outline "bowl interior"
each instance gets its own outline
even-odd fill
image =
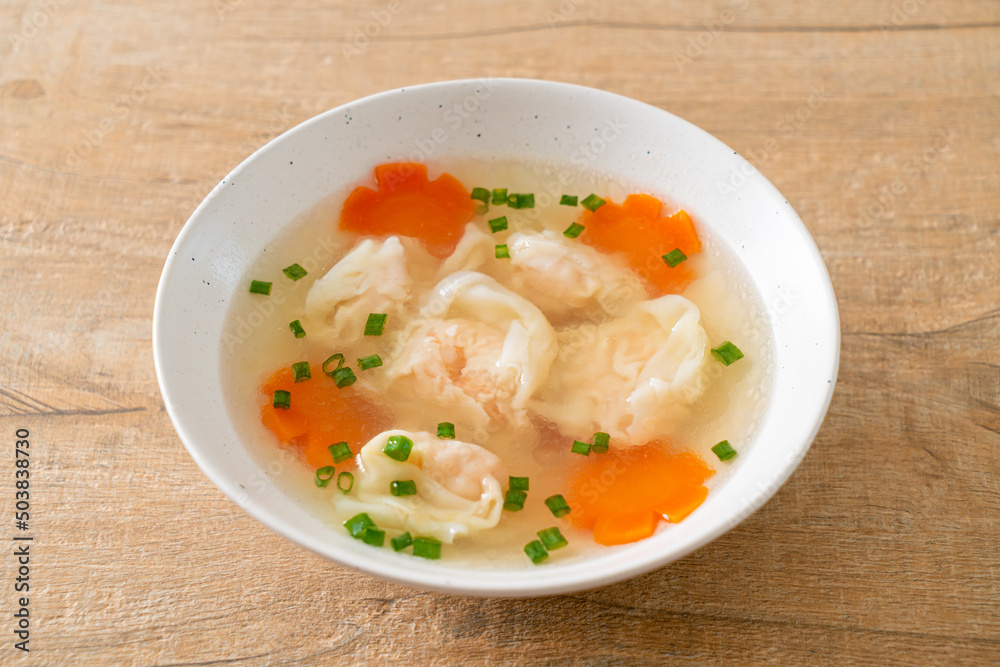
[[[153,338],[157,374],[168,413],[191,456],[220,489],[252,515],[291,540],[343,564],[392,580],[425,588],[482,595],[542,595],[589,588],[639,574],[679,558],[738,524],[766,501],[790,475],[807,450],[822,421],[833,392],[839,356],[839,321],[830,279],[814,243],[793,209],[770,183],[739,155],[704,131],[660,109],[604,91],[553,82],[510,79],[441,82],[385,92],[336,108],[297,126],[261,148],[219,183],[187,222],[168,256],[157,294]],[[687,210],[740,258],[766,307],[776,355],[770,403],[757,434],[735,464],[731,475],[687,521],[641,542],[586,561],[501,573],[399,558],[389,550],[376,550],[332,531],[278,489],[242,445],[224,404],[219,360],[228,303],[253,259],[291,220],[345,185],[366,178],[375,164],[391,161],[426,161],[448,155],[540,158],[592,168],[659,191]]]

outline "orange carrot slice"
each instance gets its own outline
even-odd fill
[[[583,211],[579,221],[586,228],[580,237],[581,241],[607,253],[623,252],[632,267],[663,293],[681,293],[694,277],[689,264],[684,262],[672,268],[663,261],[662,256],[678,248],[689,257],[701,251],[701,244],[691,219],[683,209],[667,217],[661,217],[662,202],[651,195],[633,194],[627,197],[621,205],[609,201],[595,211]]]
[[[388,428],[389,422],[386,416],[352,386],[340,389],[330,377],[318,373],[305,382],[295,383],[291,369],[286,367],[275,372],[260,386],[259,391],[268,401],[261,408],[261,422],[284,444],[300,447],[308,464],[316,468],[334,464],[328,446],[346,440],[355,454],[371,438]],[[292,405],[287,409],[273,408],[272,398],[276,389],[290,392]],[[338,466],[347,466],[349,462],[341,462]]]
[[[567,517],[576,526],[593,530],[595,542],[606,545],[631,543],[652,535],[658,522],[665,518],[672,522],[679,522],[697,508],[708,497],[704,482],[715,474],[699,456],[691,452],[673,452],[666,443],[657,441],[641,446],[592,455],[572,473],[566,498],[573,511]]]
[[[415,238],[422,242],[430,254],[440,259],[450,255],[463,233],[465,224],[474,217],[475,203],[463,185],[449,173],[429,182],[425,165],[414,163],[382,164],[374,169],[377,191],[364,186],[357,187],[346,199],[340,217],[340,229],[368,235],[382,235],[397,234]]]

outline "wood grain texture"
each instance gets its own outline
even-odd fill
[[[384,2],[236,0],[113,3],[96,0],[0,0],[0,432],[11,443],[16,427],[32,429],[35,529],[31,656],[12,651],[8,621],[0,621],[0,664],[91,665],[475,664],[769,664],[996,664],[1000,658],[1000,6],[993,0],[848,0],[836,4],[764,0],[597,3],[590,0],[482,2],[403,0],[388,25],[355,53],[344,50]],[[153,294],[170,245],[194,206],[242,158],[278,133],[327,108],[370,93],[416,82],[478,76],[540,77],[592,85],[648,101],[696,123],[752,159],[798,210],[822,251],[837,290],[844,336],[839,382],[828,417],[803,465],[769,504],[736,529],[680,562],[634,580],[581,594],[534,600],[479,600],[417,592],[338,568],[268,532],[220,494],[185,453],[165,413],[155,381],[150,345]],[[3,473],[2,533],[11,525],[10,475]],[[4,600],[10,600],[13,560],[2,557]]]

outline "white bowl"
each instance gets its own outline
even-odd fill
[[[383,92],[331,110],[296,126],[255,152],[213,189],[184,226],[167,259],[157,293],[153,323],[153,348],[158,379],[168,412],[184,445],[212,482],[254,517],[294,542],[342,564],[385,579],[422,588],[475,595],[524,596],[554,594],[599,586],[647,572],[680,558],[732,528],[766,502],[797,467],[819,429],[832,396],[839,360],[839,319],[831,282],[816,246],[797,214],[772,184],[730,148],[694,125],[652,106],[601,90],[538,80],[496,79],[440,82]],[[754,441],[745,446],[730,475],[689,519],[647,539],[593,558],[514,571],[488,571],[411,558],[372,548],[332,530],[281,491],[240,442],[223,400],[220,348],[227,307],[250,263],[287,223],[345,185],[367,178],[376,163],[497,154],[582,163],[664,194],[682,206],[739,256],[767,308],[776,357],[771,398]]]

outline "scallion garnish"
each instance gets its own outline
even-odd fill
[[[440,439],[455,439],[455,427],[453,423],[447,422],[442,422],[437,425],[437,437]]]
[[[368,530],[377,528],[375,524],[367,513],[360,513],[344,521],[343,524],[350,534],[357,539],[361,539]]]
[[[489,189],[478,187],[473,187],[471,194],[471,199],[478,200],[485,204],[489,203],[491,197],[491,193]]]
[[[339,463],[345,460],[350,459],[353,455],[349,445],[346,441],[342,441],[329,446],[328,449],[335,463]]]
[[[608,433],[602,432],[596,432],[592,438],[593,442],[592,451],[595,453],[605,453],[609,450],[610,436]]]
[[[520,490],[510,489],[506,492],[503,507],[504,510],[514,512],[522,510],[527,497],[527,492]]]
[[[413,555],[432,560],[441,558],[441,552],[442,544],[440,540],[432,537],[416,537],[413,541]]]
[[[348,386],[356,382],[357,378],[353,371],[348,367],[344,366],[344,355],[340,353],[336,353],[328,358],[321,366],[322,371],[333,379],[338,387],[341,388]],[[333,362],[338,361],[337,367],[331,371],[326,368]]]
[[[294,381],[295,383],[302,382],[311,379],[311,369],[308,361],[293,363],[292,368]]]
[[[349,472],[341,472],[338,477],[337,482],[337,487],[342,493],[347,494],[352,490],[354,483],[354,475]]]
[[[292,264],[281,271],[289,278],[294,281],[298,281],[308,273],[302,266],[297,263]]]
[[[290,408],[291,398],[290,392],[283,390],[275,390],[272,404],[275,409],[286,409]]]
[[[364,336],[382,336],[387,317],[387,314],[383,313],[370,313],[367,319],[364,331]]]
[[[517,490],[525,491],[529,490],[529,477],[517,477],[509,476],[509,488]]]
[[[558,527],[553,526],[536,533],[544,547],[549,551],[561,548],[568,545],[567,541],[560,531]]]
[[[510,258],[509,250],[507,244],[499,244],[495,246],[495,258],[499,259],[506,258]]]
[[[416,495],[417,491],[416,485],[414,480],[395,480],[390,483],[390,493],[394,496],[403,496]]]
[[[306,333],[301,324],[299,320],[295,320],[289,323],[289,328],[293,333],[295,338],[302,338],[306,336]]]
[[[359,368],[363,371],[382,366],[383,362],[381,358],[378,354],[374,354],[365,357],[359,358],[358,361]]]
[[[562,234],[568,238],[576,238],[585,230],[584,226],[578,223],[574,222],[565,230]]]
[[[497,233],[504,230],[508,229],[508,221],[505,215],[501,217],[489,220],[488,223],[492,233]]]
[[[413,442],[410,438],[400,435],[394,435],[388,437],[386,444],[383,449],[384,453],[391,458],[400,462],[405,462],[409,456],[413,446]]]
[[[570,206],[574,207],[578,205],[578,197],[576,196],[562,195],[559,203],[562,205]]]
[[[727,461],[737,456],[737,452],[731,445],[728,440],[724,440],[711,447],[712,451],[716,454],[720,461]]]
[[[538,540],[534,540],[524,546],[524,552],[530,559],[536,565],[541,563],[549,557],[548,553],[542,543]]]
[[[534,208],[535,204],[533,193],[517,193],[508,195],[507,203],[510,208],[517,209],[527,209]]]
[[[556,494],[547,498],[546,498],[544,502],[556,518],[560,518],[570,513],[571,509],[565,499],[561,494]]]
[[[316,470],[314,482],[317,487],[325,488],[333,478],[335,474],[335,470],[334,466],[324,466]]]
[[[726,366],[730,365],[744,356],[740,349],[731,342],[727,341],[717,347],[711,349],[712,356],[718,361]]]
[[[249,288],[249,292],[254,294],[269,295],[272,287],[272,283],[263,281],[252,280]]]
[[[686,260],[687,256],[678,248],[677,248],[662,256],[662,258],[667,265],[671,268],[675,267]]]
[[[360,539],[367,544],[378,547],[383,547],[385,540],[385,531],[375,528],[369,528]]]
[[[597,195],[592,193],[582,200],[580,203],[583,207],[593,212],[595,211],[606,203],[606,201]]]
[[[491,203],[494,205],[502,205],[507,203],[507,197],[508,193],[506,188],[496,188],[492,190],[492,194]]]
[[[589,456],[592,446],[590,443],[585,443],[574,439],[571,449],[572,452],[586,456]]]
[[[389,540],[394,551],[400,551],[413,544],[413,537],[408,531]]]

